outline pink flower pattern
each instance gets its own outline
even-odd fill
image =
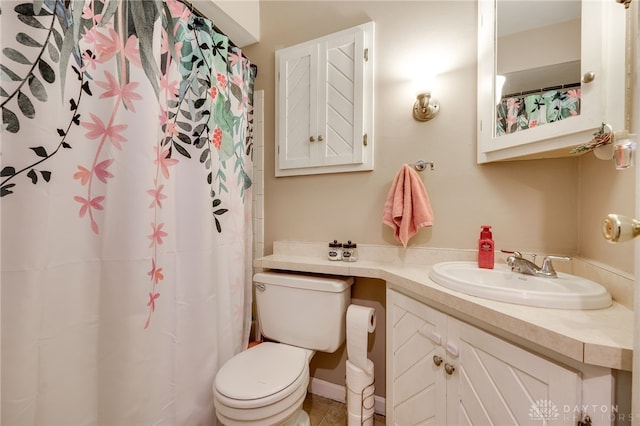
[[[165,179],[169,179],[169,167],[174,165],[178,163],[178,160],[169,157],[169,150],[163,150],[159,147],[153,147],[156,151],[157,155],[156,159],[154,162],[154,164],[158,165]]]
[[[95,86],[99,88],[98,98],[110,106],[110,116],[100,115],[94,111],[86,113],[79,122],[84,131],[84,144],[95,144],[95,155],[91,164],[78,164],[72,178],[78,181],[82,192],[73,198],[79,204],[78,217],[89,222],[91,230],[96,234],[101,234],[97,213],[104,210],[107,192],[104,188],[117,174],[115,154],[125,150],[129,141],[128,126],[122,118],[124,112],[136,114],[142,100],[140,81],[129,81],[131,67],[144,68],[140,42],[136,34],[127,34],[126,19],[121,10],[104,23],[102,14],[95,13],[93,0],[83,4],[82,18],[94,24],[82,26],[81,73],[87,73]],[[152,163],[156,168],[152,183],[147,191],[152,220],[146,235],[151,253],[150,266],[147,273],[150,285],[146,302],[148,313],[144,328],[150,327],[152,316],[161,300],[159,288],[165,279],[161,248],[171,235],[163,218],[162,210],[169,197],[166,184],[171,180],[174,169],[179,163],[173,143],[185,134],[176,117],[180,109],[174,105],[182,101],[185,75],[179,81],[170,70],[180,66],[173,63],[184,49],[194,49],[186,43],[198,43],[188,37],[178,40],[177,35],[187,27],[191,12],[178,0],[164,0],[169,12],[168,24],[162,26],[160,51],[164,56],[157,82],[159,107],[158,124],[161,129],[161,136],[153,147]],[[229,102],[229,84],[240,89],[241,99],[233,99],[234,110],[238,109],[238,102],[248,103],[249,79],[242,74],[249,73],[248,63],[238,50],[229,49],[224,67],[217,73],[213,67],[208,69],[214,80],[203,95],[213,108],[217,102]],[[214,123],[199,138],[199,144],[209,143],[207,149],[220,149],[228,130],[224,131]],[[244,309],[238,301],[244,299],[238,295],[233,311]],[[168,27],[173,33],[173,43],[169,45]],[[222,214],[228,209],[219,207],[214,214]],[[118,67],[117,72],[106,68],[114,64]],[[235,68],[234,72],[228,74],[230,68]],[[240,145],[239,152],[245,151]]]
[[[167,198],[167,196],[161,193],[164,187],[164,185],[159,185],[154,188],[150,190],[146,191],[153,199],[152,203],[149,206],[149,208],[153,208],[155,207],[162,208],[162,200]]]

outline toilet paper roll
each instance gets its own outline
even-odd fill
[[[346,322],[347,358],[355,365],[364,370],[367,368],[367,360],[368,334],[375,330],[376,320],[375,309],[363,306],[351,304],[347,309]]]
[[[348,388],[356,392],[359,392],[366,387],[373,383],[374,379],[374,363],[368,359],[366,361],[367,367],[363,369],[357,366],[349,360],[346,361],[346,383]]]
[[[374,382],[374,365],[372,361],[367,359],[367,368],[363,370],[348,360],[346,362],[347,409],[349,416],[349,426],[356,425],[367,424],[366,421],[373,418],[375,399],[374,393],[375,389]]]

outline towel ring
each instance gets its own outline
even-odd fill
[[[430,170],[434,170],[434,162],[432,161],[418,160],[417,162],[413,164],[413,166],[416,170],[420,172],[426,170],[427,166],[429,166]]]

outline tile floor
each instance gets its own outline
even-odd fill
[[[347,426],[347,412],[346,405],[342,403],[316,395],[308,393],[303,405],[303,409],[309,414],[311,426]],[[386,424],[384,416],[375,414],[374,419],[374,426],[383,426]]]

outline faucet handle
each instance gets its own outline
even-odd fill
[[[549,255],[544,257],[543,263],[540,272],[545,275],[553,277],[556,277],[557,275],[552,262],[553,260],[560,261],[570,261],[572,257],[562,256]]]
[[[571,257],[565,256],[547,255],[549,256],[545,256],[545,259],[563,261],[570,261],[571,259]]]
[[[523,259],[521,252],[508,250],[501,249],[501,252],[509,255],[506,260],[507,265],[510,267],[512,271],[520,270],[517,264],[519,262],[518,259]]]

